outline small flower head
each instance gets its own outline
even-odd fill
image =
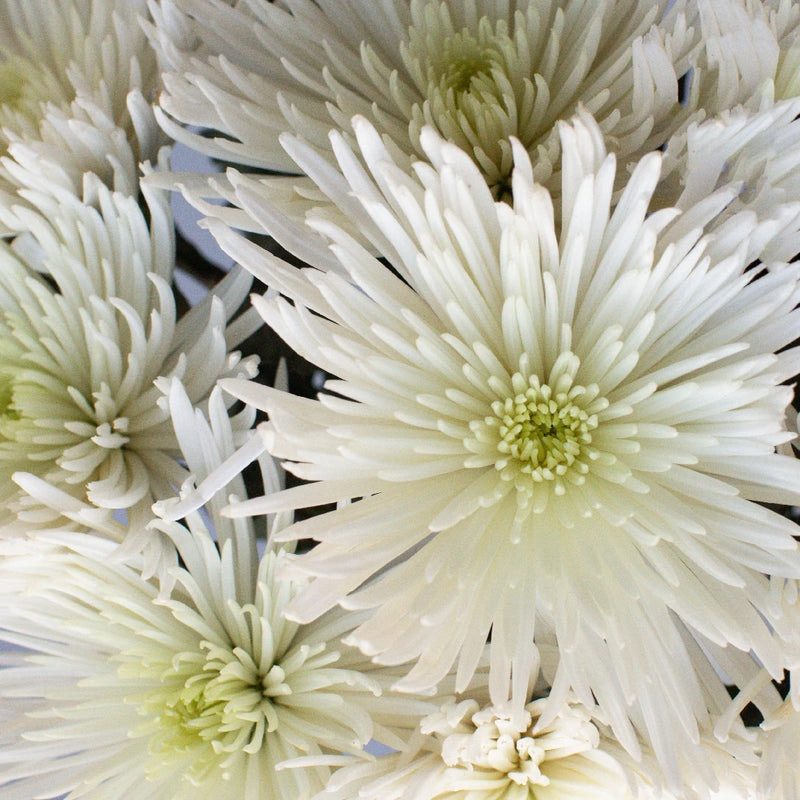
[[[170,282],[174,265],[173,221],[164,197],[149,193],[149,220],[133,198],[115,194],[96,183],[98,210],[67,194],[59,200],[29,190],[28,205],[0,209],[0,217],[12,227],[32,232],[0,250],[0,402],[0,469],[4,515],[22,513],[27,522],[47,522],[60,517],[59,511],[30,510],[30,502],[11,480],[15,473],[32,473],[51,483],[54,489],[95,506],[106,520],[118,508],[149,517],[149,507],[155,498],[169,496],[187,475],[176,461],[180,454],[156,378],[180,377],[194,403],[203,403],[220,375],[254,375],[255,365],[250,359],[243,361],[226,340],[227,317],[240,305],[250,285],[249,277],[234,273],[214,294],[178,321]],[[64,504],[60,496],[51,503],[55,509]]]
[[[555,719],[540,728],[537,721],[545,705],[544,699],[527,704],[520,720],[513,719],[512,714],[490,707],[480,708],[474,700],[465,700],[423,720],[420,732],[438,740],[441,748],[441,760],[446,768],[441,774],[442,796],[457,798],[470,789],[488,797],[505,783],[507,789],[498,796],[513,796],[515,792],[521,797],[554,798],[570,795],[602,798],[626,796],[627,792],[622,772],[610,757],[606,760],[598,754],[599,734],[587,713],[578,707],[567,705]]]
[[[156,57],[140,26],[140,17],[147,13],[145,0],[98,2],[94,0],[2,0],[0,10],[3,26],[0,36],[0,156],[12,155],[0,163],[0,189],[12,193],[32,178],[82,197],[84,173],[92,173],[112,189],[131,195],[138,195],[139,163],[154,159],[165,137],[159,132],[151,107],[159,79]]]
[[[711,737],[704,737],[695,746],[720,777],[718,789],[709,793],[690,781],[675,794],[666,790],[651,752],[635,762],[625,753],[604,723],[587,708],[568,695],[558,714],[550,714],[546,696],[529,702],[519,714],[487,704],[472,693],[465,700],[450,699],[436,712],[422,719],[405,752],[381,757],[374,764],[356,764],[339,769],[316,800],[522,800],[674,800],[679,797],[721,800],[754,800],[757,757],[751,737],[727,741],[728,751]]]

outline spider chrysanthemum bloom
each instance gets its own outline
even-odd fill
[[[23,163],[48,162],[48,181],[81,194],[83,173],[92,172],[113,189],[132,195],[138,194],[139,162],[154,159],[164,139],[156,124],[151,105],[160,80],[156,57],[138,22],[147,12],[145,0],[102,1],[94,0],[2,0],[0,8],[0,156],[11,149]],[[18,183],[13,162],[0,166],[0,188],[12,190]]]
[[[571,115],[580,102],[592,112],[614,148],[626,160],[660,145],[686,115],[678,104],[678,77],[687,70],[695,38],[680,10],[666,11],[668,3],[633,0],[563,2],[559,0],[463,3],[446,0],[391,0],[378,4],[358,0],[344,7],[338,2],[238,3],[233,7],[211,0],[164,0],[150,5],[156,24],[152,37],[171,71],[165,77],[163,126],[173,137],[220,159],[249,166],[295,173],[298,168],[280,147],[278,134],[291,129],[325,152],[329,150],[328,132],[332,127],[348,131],[350,119],[358,113],[374,121],[409,159],[426,157],[420,142],[420,129],[428,124],[469,153],[498,198],[507,194],[512,166],[510,137],[516,137],[533,156],[537,179],[549,179],[559,150],[556,122]],[[224,134],[214,139],[198,137],[175,123],[210,128]]]
[[[410,698],[380,698],[381,690],[391,682],[356,650],[341,645],[338,638],[352,626],[338,610],[308,627],[285,620],[281,612],[300,586],[275,577],[284,555],[270,551],[258,563],[253,542],[239,530],[219,553],[198,519],[191,532],[170,526],[186,568],[173,571],[175,586],[169,599],[160,600],[158,588],[143,579],[139,569],[116,562],[113,542],[71,533],[5,544],[2,572],[0,640],[27,648],[28,653],[5,654],[0,675],[3,726],[0,732],[0,785],[6,797],[166,800],[215,797],[221,800],[307,798],[324,787],[332,761],[353,761],[373,735],[397,745],[401,742],[381,722],[394,726],[407,712],[411,727],[429,705]],[[301,757],[313,761],[280,771],[277,764]]]
[[[797,367],[798,267],[780,263],[758,277],[747,271],[749,238],[760,230],[756,215],[740,214],[711,236],[702,228],[729,203],[735,191],[723,190],[681,214],[675,210],[647,213],[659,176],[660,154],[640,161],[611,213],[615,168],[590,117],[563,127],[561,224],[556,226],[550,194],[533,181],[525,150],[518,147],[512,206],[495,202],[472,160],[431,133],[424,138],[432,165],[417,164],[415,178],[393,165],[375,130],[362,119],[354,122],[367,172],[338,136],[333,139],[346,180],[334,176],[305,151],[305,165],[402,276],[395,277],[355,240],[324,219],[310,218],[349,277],[314,269],[297,272],[215,221],[210,224],[224,248],[278,291],[254,302],[264,319],[300,353],[336,377],[317,401],[305,400],[247,383],[226,383],[236,394],[270,413],[264,442],[310,485],[235,507],[231,514],[260,513],[352,497],[359,501],[291,527],[281,535],[316,538],[320,543],[293,563],[291,572],[315,578],[286,608],[292,619],[311,620],[336,602],[377,611],[349,637],[383,664],[418,659],[402,686],[416,690],[436,684],[455,660],[461,687],[469,677],[491,629],[493,702],[503,702],[510,673],[515,698],[526,694],[539,634],[553,631],[560,651],[552,708],[570,685],[584,705],[597,700],[624,746],[636,752],[635,726],[675,776],[698,731],[729,699],[694,640],[746,656],[752,650],[773,676],[780,676],[788,655],[769,623],[779,614],[764,573],[786,576],[800,572],[794,524],[751,501],[797,502],[800,464],[774,449],[793,437],[783,421]],[[239,178],[236,191],[252,215],[262,213],[257,183]],[[327,267],[332,254],[321,247],[317,263]]]
[[[195,405],[205,401],[219,376],[254,376],[256,367],[252,359],[241,360],[234,348],[245,329],[228,328],[228,321],[248,291],[251,276],[235,272],[209,297],[178,320],[170,282],[174,265],[174,234],[170,210],[162,194],[148,192],[149,208],[147,218],[134,198],[109,192],[104,186],[94,185],[98,210],[65,193],[59,201],[31,190],[25,194],[29,205],[0,209],[0,220],[11,228],[30,230],[30,234],[0,248],[0,502],[5,522],[16,511],[28,522],[50,522],[58,512],[30,508],[29,498],[10,479],[15,472],[32,473],[79,500],[86,499],[106,519],[118,508],[147,516],[154,498],[170,496],[187,475],[176,459],[181,457],[167,411],[158,404],[162,394],[154,382],[157,378],[180,377]]]

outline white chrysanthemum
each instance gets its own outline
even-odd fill
[[[33,652],[5,657],[0,677],[4,724],[0,732],[0,785],[6,798],[68,798],[165,800],[214,797],[220,800],[306,798],[322,789],[338,753],[357,755],[374,734],[398,744],[398,739],[376,722],[394,724],[408,712],[413,722],[428,704],[377,696],[387,682],[358,651],[342,646],[337,639],[353,625],[338,611],[308,627],[285,621],[281,611],[300,587],[274,577],[284,555],[270,551],[259,562],[244,536],[228,542],[220,555],[197,521],[191,533],[171,528],[186,568],[174,571],[176,585],[169,599],[159,601],[158,592],[136,569],[114,562],[112,543],[84,535],[71,547],[69,533],[8,545],[0,569],[2,576],[0,638]],[[309,756],[313,763],[281,770],[278,763]]]
[[[367,173],[340,138],[333,139],[347,181],[333,178],[306,153],[309,169],[405,280],[394,276],[353,239],[323,219],[311,219],[348,275],[290,268],[217,222],[210,226],[225,249],[282,294],[255,300],[259,312],[298,352],[336,377],[316,402],[246,383],[226,383],[237,396],[270,412],[264,438],[274,455],[296,462],[290,469],[312,484],[234,508],[234,514],[262,513],[350,497],[363,499],[289,528],[285,537],[312,537],[320,544],[294,562],[292,573],[315,576],[287,609],[293,619],[311,620],[335,603],[378,610],[350,638],[383,664],[418,660],[402,687],[417,690],[435,684],[456,660],[460,687],[467,681],[491,629],[494,703],[504,702],[510,673],[515,697],[526,695],[528,676],[536,666],[536,633],[553,631],[560,650],[556,699],[570,686],[587,706],[597,701],[625,747],[637,751],[632,721],[675,777],[697,734],[729,700],[694,639],[748,659],[750,650],[777,677],[788,656],[769,626],[780,615],[763,572],[786,577],[800,573],[800,557],[792,523],[751,501],[797,503],[800,463],[774,450],[792,437],[784,425],[792,388],[783,384],[797,373],[798,267],[782,264],[757,278],[747,270],[748,238],[761,232],[756,215],[738,214],[716,235],[704,235],[703,226],[731,202],[732,190],[718,192],[694,208],[647,213],[659,176],[660,154],[640,161],[611,214],[616,161],[602,152],[600,134],[588,118],[563,127],[561,224],[556,227],[550,194],[534,182],[524,149],[518,147],[512,206],[494,202],[475,165],[458,149],[426,133],[430,165],[417,164],[415,178],[394,166],[376,131],[362,119],[354,123]],[[257,184],[241,177],[237,186],[243,204],[256,217],[262,207]]]
[[[800,197],[800,183],[796,157],[798,132],[792,121],[797,117],[800,92],[800,6],[790,0],[701,0],[697,2],[702,45],[691,72],[688,106],[700,109],[693,123],[677,132],[668,143],[659,194],[665,204],[687,207],[713,192],[718,178],[732,184],[741,180],[742,193],[731,210],[740,210],[743,205],[762,206]],[[789,254],[782,254],[782,242],[771,243],[771,258],[791,259],[800,249],[795,241]]]
[[[684,136],[673,137],[665,151],[664,168],[657,192],[658,203],[688,210],[724,187],[734,190],[735,195],[725,210],[709,225],[708,230],[723,231],[728,220],[744,210],[754,214],[763,222],[760,235],[750,238],[748,256],[751,260],[774,261],[791,260],[800,250],[797,226],[788,223],[797,216],[800,194],[800,98],[774,103],[755,113],[742,108],[720,114],[700,124],[689,126]]]
[[[233,6],[212,0],[163,0],[149,5],[157,25],[151,35],[169,68],[160,105],[169,114],[161,122],[171,135],[210,155],[249,166],[296,173],[296,166],[281,149],[277,135],[291,129],[321,150],[329,152],[328,131],[333,127],[349,131],[349,120],[358,113],[374,121],[407,157],[427,157],[419,141],[422,126],[430,125],[471,154],[496,196],[505,195],[512,166],[511,137],[516,137],[533,156],[536,179],[549,179],[558,153],[557,120],[569,117],[581,102],[594,114],[613,148],[625,160],[659,146],[689,112],[678,105],[678,78],[688,67],[695,36],[678,9],[665,13],[669,3],[634,0],[463,2],[444,0],[386,0],[382,2],[241,2]],[[223,136],[208,140],[181,128],[176,122],[218,130]]]
[[[556,716],[543,724],[542,715],[548,712],[546,697],[528,703],[518,721],[507,711],[478,703],[472,697],[459,701],[452,699],[436,712],[422,720],[406,751],[379,758],[373,763],[348,765],[339,770],[315,800],[607,800],[676,800],[664,787],[651,757],[635,765],[600,721],[570,697]],[[708,794],[687,783],[680,796],[718,800],[753,800],[757,760],[752,744],[736,739],[728,753],[712,741],[703,741],[698,747],[724,777],[724,786]]]
[[[32,233],[0,248],[0,380],[2,404],[0,419],[0,501],[7,521],[10,512],[19,512],[27,522],[49,522],[55,515],[44,509],[29,509],[29,501],[10,479],[15,472],[32,473],[50,482],[55,488],[87,500],[109,518],[115,508],[146,515],[154,498],[169,496],[187,475],[176,460],[180,454],[167,411],[157,403],[162,394],[153,382],[160,377],[180,377],[195,405],[204,402],[219,376],[254,376],[256,364],[232,351],[244,329],[236,324],[226,331],[227,321],[247,294],[251,277],[237,271],[212,295],[178,321],[170,282],[174,262],[173,221],[164,197],[149,193],[149,222],[134,199],[94,187],[99,211],[66,194],[58,200],[31,190],[25,194],[31,207],[0,208],[0,222]]]
[[[139,162],[154,159],[163,140],[150,107],[160,81],[156,57],[141,28],[140,17],[148,13],[145,0],[58,0],[1,0],[0,13],[3,23],[0,33],[0,156],[10,150],[21,163],[48,162],[48,180],[78,194],[82,192],[83,173],[93,172],[110,187],[127,194],[138,194]],[[14,160],[6,159],[0,169],[6,191],[17,185]]]

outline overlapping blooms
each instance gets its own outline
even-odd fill
[[[661,163],[656,153],[639,162],[613,212],[609,211],[616,170],[590,117],[563,127],[561,224],[556,226],[549,192],[534,182],[525,150],[517,146],[512,206],[496,202],[470,158],[429,131],[424,139],[432,166],[418,165],[413,177],[394,165],[377,132],[364,120],[354,122],[366,171],[339,136],[332,137],[344,176],[338,180],[307,150],[304,165],[321,183],[401,276],[395,277],[351,237],[322,218],[309,224],[327,238],[348,279],[320,269],[297,272],[218,223],[211,227],[225,249],[282,294],[253,301],[265,320],[300,353],[335,377],[315,402],[247,383],[225,382],[239,397],[270,411],[264,442],[310,485],[233,508],[237,516],[357,497],[357,502],[286,529],[284,537],[312,537],[320,543],[293,563],[291,573],[314,578],[286,609],[292,619],[311,620],[336,603],[376,610],[349,638],[382,663],[417,662],[401,686],[418,691],[436,683],[454,662],[463,688],[491,629],[493,702],[524,695],[538,663],[536,639],[553,633],[560,651],[549,720],[569,688],[587,705],[597,701],[626,749],[638,752],[636,731],[650,742],[677,786],[682,762],[697,764],[691,745],[729,701],[705,654],[719,646],[744,680],[758,669],[751,652],[778,678],[788,655],[769,625],[779,614],[764,573],[789,577],[800,570],[793,524],[751,501],[796,502],[799,464],[774,449],[791,438],[784,416],[793,391],[782,383],[796,374],[797,266],[779,263],[757,278],[747,270],[747,234],[759,230],[754,214],[735,218],[738,237],[703,236],[703,226],[730,202],[732,191],[722,190],[697,207],[647,214]],[[259,217],[258,183],[240,177],[237,188],[243,207]]]
[[[187,474],[175,459],[180,455],[167,411],[157,403],[162,393],[154,383],[157,378],[180,377],[193,403],[202,405],[220,375],[254,376],[254,359],[241,360],[234,348],[245,328],[225,328],[242,301],[250,285],[249,276],[236,271],[201,304],[178,320],[170,284],[174,262],[174,237],[171,214],[163,196],[148,192],[148,220],[134,198],[112,193],[95,184],[98,210],[67,194],[57,199],[30,190],[26,195],[30,206],[0,207],[0,222],[31,233],[0,249],[0,379],[2,383],[2,417],[0,421],[0,501],[6,523],[16,512],[28,523],[48,523],[62,516],[63,494],[39,498],[50,510],[28,498],[11,480],[16,472],[35,474],[59,490],[101,509],[100,518],[109,518],[113,510],[124,509],[135,515],[147,515],[154,498],[170,496]]]
[[[138,195],[139,162],[154,159],[165,140],[156,123],[151,105],[160,80],[156,58],[138,21],[147,12],[144,0],[96,2],[89,0],[2,0],[0,13],[3,23],[0,33],[0,156],[11,150],[16,160],[5,158],[0,169],[0,188],[11,193],[20,183],[19,170],[46,175],[45,181],[82,196],[84,175],[91,172],[110,187],[125,194]]]
[[[394,746],[435,706],[421,700],[381,695],[396,676],[338,640],[358,619],[337,610],[307,627],[286,620],[281,611],[303,585],[276,577],[286,553],[270,548],[259,560],[252,523],[216,518],[220,543],[217,548],[200,514],[194,512],[183,525],[156,520],[151,524],[175,545],[183,566],[173,569],[171,591],[143,578],[140,562],[120,563],[109,541],[84,534],[54,533],[3,543],[0,570],[0,641],[27,649],[6,656],[0,675],[3,726],[0,730],[0,786],[7,797],[86,797],[94,800],[200,798],[307,798],[324,788],[332,764],[355,761],[373,735]],[[237,438],[218,390],[211,397],[208,418],[192,408],[186,391],[176,379],[169,386],[169,406],[190,465],[201,468],[192,478],[198,481],[230,455]],[[277,480],[276,466],[266,457],[261,460],[268,490]],[[238,478],[227,489],[243,488]]]
[[[297,164],[280,148],[279,133],[290,129],[330,156],[328,130],[349,131],[351,117],[363,114],[393,141],[397,163],[428,157],[420,141],[421,128],[427,124],[471,155],[496,197],[507,196],[512,165],[511,137],[516,137],[532,156],[536,180],[550,180],[558,158],[557,120],[569,117],[581,103],[593,113],[612,148],[624,162],[661,145],[692,113],[678,103],[678,79],[689,68],[698,37],[680,7],[667,11],[669,3],[632,0],[462,3],[439,0],[393,0],[383,3],[294,2],[290,4],[240,3],[234,7],[207,0],[165,0],[149,4],[156,23],[152,36],[166,66],[162,125],[175,139],[222,160],[259,168],[297,173]],[[319,194],[306,180],[265,178],[274,202],[301,215],[305,208],[319,202]],[[236,195],[225,190],[224,181],[200,190],[207,194],[220,191],[237,206]],[[201,137],[184,126],[200,126],[221,133],[215,138]],[[255,220],[232,213],[235,224],[249,230]],[[203,184],[191,176],[180,176],[182,181]]]
[[[0,364],[0,793],[9,800],[193,800],[676,800],[797,800],[800,750],[800,551],[796,524],[771,506],[800,503],[792,382],[800,370],[800,5],[794,0],[276,0],[0,0]],[[180,320],[172,284],[174,223],[158,187],[179,188],[203,212],[222,247],[270,286],[249,311],[236,316],[252,279],[237,268]],[[255,328],[257,315],[330,378],[315,401],[253,382],[256,361],[232,351]],[[167,170],[166,135],[258,175],[177,176]],[[374,759],[362,750],[372,737],[399,751]],[[286,489],[273,457],[283,458],[300,483]],[[258,476],[241,470],[257,460],[265,496],[247,499]],[[294,523],[296,508],[324,509]],[[255,431],[255,405],[270,415]],[[250,242],[233,229],[270,235]]]

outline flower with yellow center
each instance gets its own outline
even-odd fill
[[[342,173],[338,177],[318,154],[294,142],[292,149],[361,233],[359,241],[321,214],[311,216],[305,254],[314,268],[299,272],[214,220],[209,225],[225,250],[275,290],[253,302],[264,319],[298,352],[333,376],[316,402],[237,380],[222,386],[270,415],[261,430],[266,446],[308,484],[232,506],[234,516],[354,500],[282,531],[281,538],[315,538],[317,546],[293,560],[286,573],[313,579],[286,608],[291,619],[310,621],[335,604],[375,611],[348,639],[383,664],[416,663],[399,685],[410,692],[429,689],[456,664],[459,692],[467,684],[490,636],[493,703],[520,702],[539,663],[538,643],[553,635],[560,659],[553,683],[591,707],[596,701],[621,743],[635,755],[642,740],[652,746],[675,787],[681,785],[686,764],[698,764],[692,743],[729,698],[708,662],[710,652],[748,660],[751,650],[775,678],[794,658],[765,574],[800,575],[800,557],[793,524],[753,501],[797,503],[800,463],[776,450],[793,437],[784,420],[799,359],[794,341],[800,274],[794,264],[773,264],[757,281],[747,267],[766,231],[797,233],[796,215],[765,222],[749,211],[728,219],[717,234],[709,230],[737,191],[725,187],[693,207],[649,212],[662,158],[654,153],[638,162],[615,204],[616,166],[590,116],[562,126],[560,214],[548,190],[534,181],[527,152],[517,145],[512,204],[495,201],[472,158],[429,130],[423,137],[429,157],[410,174],[392,162],[392,150],[366,120],[355,120],[364,167],[340,137],[332,137]],[[268,221],[256,179],[234,178],[241,206]],[[373,254],[385,252],[396,276]]]
[[[398,749],[420,718],[437,707],[424,700],[384,694],[398,671],[377,667],[358,651],[339,641],[359,620],[337,609],[309,626],[286,621],[282,611],[304,584],[281,579],[277,573],[289,554],[271,548],[259,559],[252,523],[222,518],[217,511],[228,496],[243,493],[244,483],[237,475],[206,510],[216,527],[217,545],[199,513],[188,514],[186,526],[153,518],[146,529],[129,531],[125,539],[162,536],[173,551],[173,567],[159,584],[145,577],[146,563],[138,557],[122,562],[113,542],[84,533],[56,532],[0,543],[0,645],[17,645],[25,651],[3,654],[0,687],[0,791],[11,797],[82,797],[91,800],[204,800],[212,797],[221,800],[306,800],[323,789],[333,766],[364,761],[363,747],[373,736]],[[219,390],[211,394],[207,414],[192,405],[186,390],[176,378],[168,384],[168,406],[193,480],[199,481],[228,458],[237,442],[237,420],[230,420]],[[259,461],[267,491],[279,483],[276,465],[263,454]],[[287,520],[270,518],[266,531],[274,535]]]
[[[171,213],[164,194],[148,191],[148,217],[141,210],[136,199],[108,191],[96,178],[85,183],[96,196],[99,209],[84,204],[71,194],[58,199],[29,189],[26,204],[0,208],[0,223],[30,232],[12,245],[0,244],[0,516],[5,524],[17,520],[9,531],[64,519],[71,509],[64,506],[62,494],[45,509],[11,480],[16,473],[33,473],[78,502],[86,500],[95,508],[94,525],[122,509],[137,519],[148,518],[153,500],[170,496],[187,475],[179,463],[180,453],[156,379],[181,378],[194,404],[203,405],[219,376],[253,376],[256,368],[252,358],[242,360],[234,348],[238,340],[227,332],[228,319],[245,299],[251,277],[237,270],[200,304],[178,320],[170,282],[174,265],[174,233]]]
[[[281,611],[299,587],[274,576],[285,555],[269,552],[259,562],[240,530],[219,554],[199,521],[193,519],[191,532],[170,526],[187,569],[175,569],[172,597],[161,600],[157,587],[142,578],[140,566],[120,564],[113,556],[114,543],[84,534],[62,534],[36,540],[3,543],[0,640],[28,650],[5,657],[0,680],[4,724],[0,733],[0,788],[43,798],[57,798],[68,792],[94,800],[172,798],[308,798],[323,788],[332,763],[355,760],[374,733],[399,747],[404,713],[411,729],[427,704],[416,700],[380,697],[392,673],[372,666],[367,658],[337,640],[351,626],[340,611],[308,627],[285,621]],[[300,757],[315,762],[283,770],[277,765]]]

